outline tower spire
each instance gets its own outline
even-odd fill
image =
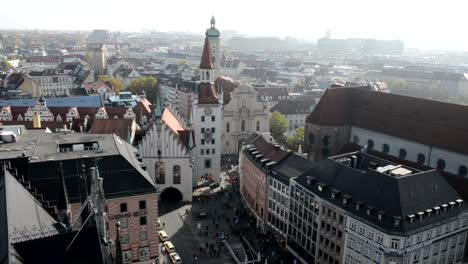
[[[208,38],[207,36],[205,39],[205,41],[202,55],[201,62],[199,68],[202,69],[206,70],[210,70],[214,69],[214,67],[211,56],[211,50]]]
[[[153,122],[157,123],[155,124],[159,124],[161,123],[162,115],[162,109],[160,100],[160,96],[159,93],[157,93],[156,98],[156,103],[153,116]]]

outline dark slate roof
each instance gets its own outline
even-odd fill
[[[307,173],[314,167],[318,165],[312,161],[295,154],[295,153],[291,152],[290,154],[273,167],[271,176],[279,180],[285,184],[289,185],[289,179],[294,178]]]
[[[279,103],[273,107],[272,107],[270,111],[273,112],[277,111],[284,115],[301,114],[306,114],[310,113],[312,107],[314,106],[315,102],[314,100],[305,100],[301,99],[297,100],[292,100],[286,99],[288,100],[283,100],[279,101]]]
[[[333,157],[320,162],[305,175],[300,176],[294,180],[310,190],[317,195],[342,208],[368,224],[387,233],[399,235],[409,234],[423,230],[429,226],[461,213],[467,210],[466,202],[462,202],[462,207],[450,210],[446,213],[425,217],[422,221],[416,220],[411,224],[408,219],[408,215],[415,215],[419,212],[425,212],[425,210],[460,199],[460,196],[436,170],[422,172],[412,168],[413,173],[405,176],[393,176],[370,168],[373,162],[382,166],[391,164],[397,165],[388,161],[360,152],[346,154],[346,156],[356,155],[360,161],[357,166],[353,168],[337,161],[343,156]],[[344,194],[351,197],[349,202],[345,206],[342,201]],[[399,226],[394,226],[394,216],[401,219]],[[339,191],[335,199],[331,198],[331,191]],[[378,211],[383,213],[383,220],[377,220]],[[307,183],[307,176],[313,177],[312,185]],[[325,186],[323,193],[318,190],[318,185]],[[356,203],[360,203],[362,208],[356,211]],[[366,208],[372,208],[371,214],[367,215]]]
[[[258,153],[265,155],[261,158],[264,159],[270,159],[271,161],[278,162],[284,158],[289,154],[289,152],[279,147],[279,145],[275,145],[266,141],[263,137],[264,136],[258,136],[249,144],[254,147],[255,147],[256,151],[260,152]],[[244,150],[247,151],[247,148]]]
[[[77,233],[78,231],[69,232],[43,238],[30,240],[19,243],[13,245],[16,254],[21,258],[20,262],[14,262],[17,263],[39,263],[62,264],[62,263],[97,264],[103,263],[98,233],[95,225],[82,229],[68,251],[65,251]]]
[[[358,88],[351,87],[347,88],[328,88],[312,113],[307,118],[305,122],[325,126],[336,126],[349,125],[371,130],[429,145],[435,146],[458,153],[468,154],[468,106],[447,103],[387,93],[375,92]]]
[[[16,143],[3,144],[3,148],[10,148],[9,152],[3,152],[1,159],[11,160],[20,159],[24,151],[25,157],[30,157],[27,175],[31,182],[32,186],[37,188],[39,193],[43,194],[45,199],[53,203],[57,201],[58,185],[57,169],[61,161],[62,163],[70,202],[75,203],[79,201],[79,175],[81,171],[81,165],[85,164],[89,178],[89,168],[97,162],[101,175],[104,179],[105,198],[115,198],[127,196],[154,193],[158,192],[149,174],[141,166],[135,155],[137,150],[116,135],[104,134],[84,134],[74,133],[68,134],[46,133],[42,130],[28,130],[19,137]],[[95,141],[99,144],[99,150],[57,152],[57,144],[66,144]]]
[[[41,203],[9,172],[1,168],[0,177],[0,242],[0,260],[6,260],[8,264],[9,254],[9,245],[15,243],[29,239],[33,237],[37,238],[42,237],[46,237],[58,234],[62,229],[55,219],[43,208]]]

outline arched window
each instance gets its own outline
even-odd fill
[[[463,176],[466,177],[468,173],[468,170],[466,166],[462,165],[460,165],[459,168],[458,174],[459,176]]]
[[[260,131],[260,123],[261,122],[257,121],[256,126],[256,131]]]
[[[174,165],[173,168],[173,184],[181,184],[181,167],[178,165]]]
[[[324,136],[322,140],[323,145],[328,146],[330,142],[330,137],[328,136]]]
[[[230,122],[226,123],[226,132],[230,132],[230,123],[228,123]]]
[[[441,159],[438,159],[437,162],[437,169],[442,170],[446,167],[446,163],[445,160]]]
[[[389,153],[390,149],[390,146],[389,145],[385,143],[384,145],[383,143],[382,150],[384,153]]]
[[[155,164],[155,180],[157,184],[165,184],[165,173],[164,162],[160,161],[157,161]]]
[[[423,164],[425,161],[425,155],[421,153],[420,152],[417,156],[417,163],[419,164]]]
[[[403,159],[406,158],[407,154],[407,151],[405,149],[401,148],[399,151],[399,157]]]
[[[367,144],[368,149],[373,149],[374,145],[374,141],[370,139],[368,139]]]
[[[241,120],[241,131],[245,131],[245,120]]]
[[[315,142],[315,135],[312,133],[310,133],[309,136],[309,144],[314,144]]]

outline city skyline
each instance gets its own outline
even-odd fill
[[[258,36],[291,37],[305,41],[314,41],[324,36],[326,31],[331,30],[331,38],[371,38],[388,40],[403,39],[406,48],[414,48],[438,50],[466,50],[468,37],[458,33],[462,23],[463,11],[468,4],[453,0],[448,0],[442,7],[435,1],[425,1],[423,6],[419,1],[405,3],[401,0],[380,2],[364,0],[350,2],[336,0],[318,3],[299,0],[290,1],[287,6],[272,4],[262,0],[253,2],[244,0],[237,1],[233,4],[228,2],[206,1],[202,4],[190,1],[168,2],[156,2],[144,1],[138,5],[129,5],[123,2],[95,1],[85,0],[70,10],[58,0],[46,0],[40,2],[22,0],[23,6],[30,6],[22,11],[20,18],[13,12],[4,13],[1,29],[56,30],[80,30],[105,29],[116,31],[138,32],[144,30],[152,30],[164,32],[180,32],[203,33],[200,29],[206,28],[212,15],[217,19],[217,27],[222,31],[233,30],[247,36]],[[4,10],[14,10],[17,6],[10,2],[3,4]],[[83,20],[70,18],[73,13],[80,14]]]

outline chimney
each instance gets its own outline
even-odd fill
[[[34,114],[33,117],[33,128],[41,128],[41,118],[40,114]]]

